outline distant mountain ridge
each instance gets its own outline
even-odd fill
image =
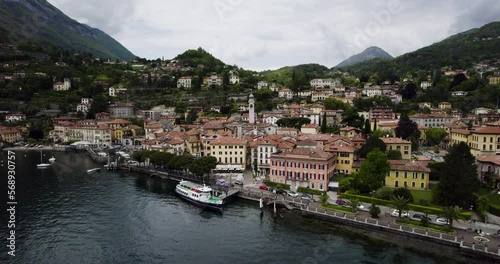
[[[378,58],[381,59],[392,59],[393,57],[388,53],[379,47],[373,46],[366,49],[362,52],[358,54],[352,56],[335,66],[337,68],[349,66],[366,61]]]
[[[1,32],[0,42],[8,42],[12,43],[27,42],[34,42],[47,43],[56,46],[72,50],[92,53],[94,56],[106,59],[116,59],[130,61],[134,59],[135,55],[128,50],[116,40],[100,30],[78,22],[69,17],[45,0],[2,0],[0,3],[0,34]]]

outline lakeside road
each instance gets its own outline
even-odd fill
[[[474,224],[468,221],[460,220],[453,223],[453,227],[456,233],[452,235],[463,241],[463,245],[469,247],[474,246],[478,250],[484,251],[486,246],[489,252],[500,253],[500,236],[496,234],[500,230],[500,226],[496,231],[494,228],[488,228],[482,229],[483,237],[489,241],[480,243],[480,239],[481,235],[474,232]],[[378,219],[371,218],[369,212],[357,210],[356,219],[363,221],[366,219],[370,219],[377,220],[379,224],[383,225],[400,226],[396,221],[398,217],[394,217],[389,214],[395,209],[384,206],[380,206],[381,212]],[[321,207],[321,203],[316,201],[309,201],[308,208],[313,211],[317,209],[320,211],[325,211],[325,209]],[[244,186],[244,190],[249,190],[255,192],[268,192],[258,188],[260,184],[249,184]],[[283,199],[296,202],[301,201],[301,199],[288,196],[279,195],[279,200]],[[439,216],[433,215],[429,215],[431,222],[435,222],[435,219]],[[421,212],[410,211],[410,215]],[[344,213],[340,211],[336,211],[339,213]],[[334,210],[327,210],[332,212]]]
[[[40,148],[36,147],[30,147],[18,146],[14,146],[16,147],[11,147],[3,148],[4,151],[41,151],[39,150],[46,151],[60,151],[60,150],[53,146],[44,146]]]

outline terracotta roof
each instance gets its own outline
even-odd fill
[[[121,119],[115,119],[107,123],[110,124],[131,124],[133,123],[127,120]]]
[[[280,158],[278,157],[285,158],[302,158],[315,159],[326,160],[330,159],[334,157],[334,154],[329,153],[321,150],[316,149],[304,148],[297,148],[289,151],[285,151],[280,153],[273,154],[272,153],[271,158]]]
[[[393,137],[387,138],[388,137],[384,137],[380,139],[386,144],[411,144],[411,142],[409,141],[404,140],[400,138]]]
[[[477,134],[500,134],[500,127],[482,127],[484,128],[479,128],[472,131],[472,133]]]
[[[480,155],[476,156],[477,161],[487,163],[492,163],[496,165],[500,165],[500,155],[497,155],[494,154],[490,155]]]
[[[340,131],[353,131],[351,130],[361,131],[359,128],[353,127],[343,127],[345,128],[341,128]]]
[[[429,173],[432,171],[428,168],[427,167],[427,163],[425,162],[416,161],[400,160],[390,160],[389,162],[391,166],[391,170],[403,171],[416,172],[422,172]]]
[[[472,132],[470,130],[462,129],[453,129],[452,128],[451,133],[463,134],[464,135],[468,135]]]
[[[230,137],[221,137],[221,138],[211,141],[211,144],[214,145],[246,145],[247,141],[243,139],[239,139]]]

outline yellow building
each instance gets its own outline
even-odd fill
[[[429,185],[429,175],[431,170],[427,167],[425,163],[421,162],[414,161],[396,160],[390,160],[391,168],[389,175],[385,179],[385,186],[390,187],[398,188],[403,187],[411,189],[421,189],[426,190]]]
[[[358,136],[361,136],[361,130],[357,128],[353,127],[345,127],[340,129],[340,135],[348,138],[351,139]]]
[[[12,143],[22,140],[21,131],[20,129],[12,127],[0,127],[0,139],[5,142]]]
[[[380,139],[385,143],[387,151],[392,150],[397,150],[401,152],[402,158],[402,159],[406,160],[410,160],[411,158],[411,142],[409,141],[404,140],[400,138],[390,137],[385,137]]]
[[[451,135],[450,145],[454,145],[458,144],[462,142],[466,143],[468,146],[468,139],[471,132],[471,131],[464,129],[451,129],[450,135]]]
[[[496,75],[494,76],[490,76],[489,79],[489,84],[492,85],[500,84],[500,75]]]
[[[243,170],[245,169],[246,165],[247,142],[246,140],[229,137],[221,137],[210,142],[211,148],[210,156],[215,157],[220,164],[240,165]]]
[[[442,102],[438,104],[438,108],[441,110],[445,110],[452,109],[452,104],[448,102]]]
[[[330,144],[325,145],[324,149],[326,152],[333,153],[337,157],[335,161],[335,172],[338,172],[348,174],[348,175],[353,173],[354,153],[356,149],[352,146],[337,141]]]
[[[500,127],[484,127],[479,129],[471,130],[468,138],[468,142],[471,149],[471,154],[474,156],[482,155],[493,154],[500,152]]]

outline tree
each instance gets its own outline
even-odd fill
[[[92,98],[92,103],[90,107],[89,112],[90,113],[96,114],[102,112],[106,112],[108,108],[108,104],[109,104],[106,97],[104,95],[98,94]]]
[[[392,199],[392,205],[393,205],[395,209],[397,209],[399,214],[398,217],[401,218],[402,212],[407,210],[408,208],[409,201],[405,198],[401,196],[397,196]]]
[[[410,120],[407,114],[402,114],[398,123],[398,125],[395,130],[396,134],[396,137],[399,137],[405,140],[408,140],[412,142],[412,145],[413,149],[417,149],[421,133],[416,122]]]
[[[380,213],[381,213],[381,208],[376,205],[372,203],[371,207],[369,211],[370,216],[373,218],[378,218]]]
[[[326,113],[324,113],[323,116],[321,124],[321,133],[326,133],[327,127],[327,120]]]
[[[367,160],[361,164],[359,171],[354,175],[353,186],[354,188],[362,193],[370,193],[370,192],[378,189],[384,185],[384,181],[386,176],[390,171],[390,165],[388,161],[385,153],[376,148],[370,152],[367,156]]]
[[[370,135],[371,133],[371,125],[369,119],[366,119],[365,122],[363,132],[364,135]]]
[[[451,147],[444,159],[445,161],[441,171],[440,180],[435,195],[435,199],[437,203],[446,206],[459,206],[463,208],[469,208],[474,202],[474,194],[479,190],[479,182],[477,178],[477,167],[475,164],[475,158],[471,155],[469,146],[466,143],[462,142]]]
[[[326,110],[346,110],[351,107],[350,106],[342,101],[338,99],[334,98],[326,98],[324,101],[324,105]]]
[[[344,112],[342,122],[347,125],[350,126],[362,129],[364,122],[364,117],[359,115],[357,111],[353,108],[350,108]]]
[[[413,203],[414,200],[412,195],[410,191],[406,188],[397,188],[399,189],[395,189],[393,192],[394,197],[402,197],[408,200],[409,203]]]
[[[489,201],[488,195],[481,195],[475,194],[476,200],[475,199],[475,204],[476,212],[477,212],[479,216],[481,221],[485,221],[484,220],[486,217],[486,213],[488,210],[490,199]]]
[[[415,83],[409,83],[405,85],[401,93],[403,98],[403,99],[410,100],[414,99],[416,97],[417,93],[417,87]]]
[[[358,152],[358,156],[364,158],[366,158],[368,154],[369,153],[375,149],[379,149],[380,151],[385,152],[386,150],[386,146],[384,142],[380,139],[377,137],[373,137],[373,136],[369,138],[368,139],[364,145],[362,146]]]
[[[323,192],[321,196],[320,197],[321,203],[324,205],[326,205],[328,201],[329,197],[327,193],[328,192]]]
[[[350,202],[349,204],[350,208],[354,211],[357,211],[357,208],[360,204],[360,200],[356,198],[352,198],[351,200],[350,198]]]
[[[190,163],[188,168],[190,172],[191,172],[196,175],[201,177],[208,173],[214,169],[216,168],[217,163],[218,163],[216,158],[211,156],[204,156],[196,159],[192,162]]]
[[[449,229],[451,229],[454,221],[459,219],[461,211],[460,210],[457,206],[445,206],[447,207],[443,207],[443,211],[440,216],[445,217],[448,221],[448,225]]]
[[[402,156],[401,151],[397,150],[391,150],[387,151],[387,156],[389,160],[402,160]]]
[[[186,119],[186,123],[189,124],[193,124],[193,122],[197,120],[198,116],[197,115],[197,111],[195,109],[191,109],[188,114],[187,118]]]
[[[303,125],[312,123],[310,122],[312,121],[308,118],[298,117],[299,118],[292,117],[294,118],[284,118],[280,119],[275,123],[280,127],[292,127],[296,128],[300,130]]]
[[[440,144],[442,140],[446,137],[448,133],[443,129],[439,128],[429,128],[425,133],[427,142],[430,146],[434,146]]]

